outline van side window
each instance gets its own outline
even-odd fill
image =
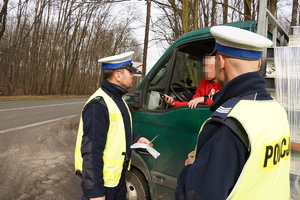
[[[161,110],[163,105],[164,105],[163,101],[161,98],[159,93],[164,93],[165,89],[167,86],[168,77],[170,76],[170,72],[172,67],[171,62],[171,60],[173,59],[169,58],[156,74],[151,81],[149,85],[144,103],[144,108],[145,108],[149,110]]]
[[[174,72],[172,78],[170,86],[170,91],[168,95],[174,98],[174,100],[179,101],[186,102],[190,100],[191,100],[195,93],[197,87],[200,81],[204,75],[203,70],[203,56],[201,55],[197,55],[198,52],[192,52],[196,54],[196,55],[193,55],[189,53],[184,52],[179,49],[176,55],[176,59],[174,68]]]
[[[200,56],[194,56],[190,54],[179,51],[178,50],[176,57],[175,68],[172,80],[172,83],[179,83],[186,87],[193,90],[197,87],[201,78],[204,77],[202,62],[203,62],[203,57],[199,55]]]

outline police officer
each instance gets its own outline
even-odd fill
[[[126,200],[126,194],[125,173],[130,164],[130,145],[135,142],[144,143],[152,145],[148,139],[132,133],[131,118],[130,112],[125,102],[122,97],[132,85],[134,74],[140,73],[133,65],[131,61],[134,51],[125,53],[100,59],[99,62],[102,63],[103,75],[104,80],[102,81],[101,86],[88,100],[83,109],[78,131],[75,153],[75,168],[77,173],[82,174],[83,181],[82,186],[84,193],[80,199],[115,200]]]
[[[199,133],[196,150],[190,153],[180,174],[176,190],[176,199],[222,200],[226,199],[249,200],[257,199],[270,200],[281,200],[290,198],[289,187],[290,147],[290,135],[286,112],[270,95],[266,90],[264,77],[259,69],[261,64],[260,60],[263,49],[272,45],[271,41],[257,34],[238,28],[227,26],[213,26],[210,31],[216,39],[214,55],[216,55],[216,63],[215,68],[217,80],[223,88],[219,93],[215,95],[214,100],[210,107],[213,112],[210,119],[205,122]]]

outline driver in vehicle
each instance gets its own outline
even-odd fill
[[[165,102],[169,105],[173,107],[176,107],[188,105],[188,107],[192,109],[195,108],[198,104],[209,105],[213,102],[213,97],[220,89],[221,91],[221,87],[219,84],[216,80],[215,72],[214,68],[215,62],[215,56],[206,56],[204,59],[204,66],[203,71],[204,69],[205,78],[201,81],[197,87],[195,95],[192,98],[189,102],[185,102],[175,101],[172,97],[165,94],[164,94],[163,98]]]

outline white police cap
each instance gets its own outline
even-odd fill
[[[243,29],[230,26],[212,26],[210,31],[216,40],[215,49],[213,53],[215,54],[217,52],[224,55],[245,59],[260,59],[262,54],[263,49],[272,46],[272,41],[260,35]]]
[[[102,63],[102,68],[105,69],[116,69],[125,68],[129,70],[135,74],[141,74],[141,73],[137,68],[133,67],[132,63],[132,59],[134,52],[132,51],[130,51],[128,52],[116,55],[103,58],[99,59],[98,62]]]

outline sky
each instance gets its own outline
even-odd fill
[[[134,29],[134,33],[136,38],[137,38],[141,45],[142,49],[144,48],[145,27],[146,23],[146,19],[147,5],[146,1],[133,0],[125,2],[119,3],[113,8],[116,10],[112,10],[112,13],[119,13],[117,14],[121,16],[124,14],[121,12],[126,12],[126,8],[125,10],[124,7],[129,7],[135,10],[137,13],[139,19],[135,21],[135,23],[131,25]],[[150,31],[149,35],[149,39],[147,57],[147,66],[146,73],[149,72],[154,65],[163,54],[168,46],[167,44],[166,44],[162,46],[162,45],[159,41],[155,40],[155,35],[154,33]],[[151,16],[152,18],[157,14],[159,13],[159,10],[154,7],[156,6],[151,5]]]

